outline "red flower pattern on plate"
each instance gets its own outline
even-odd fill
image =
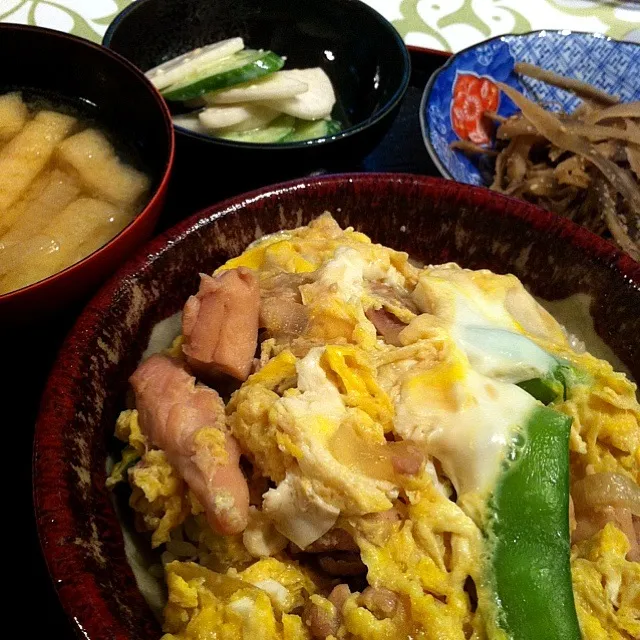
[[[483,114],[488,111],[496,111],[499,103],[499,90],[495,83],[489,77],[480,77],[470,74],[458,74],[453,89],[453,98],[451,110],[451,119],[453,130],[462,140],[469,140],[478,145],[487,145],[491,138],[492,124]]]

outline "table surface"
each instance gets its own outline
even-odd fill
[[[27,601],[35,603],[34,614],[25,627],[26,637],[45,637],[66,640],[74,637],[56,598],[38,547],[31,497],[31,448],[33,428],[40,395],[49,368],[65,334],[82,307],[83,301],[63,316],[37,321],[20,332],[27,339],[9,340],[3,352],[8,382],[2,382],[0,395],[4,400],[0,422],[11,437],[5,453],[8,469],[4,476],[13,480],[5,492],[8,502],[4,518],[18,524],[17,531],[27,536],[26,547],[9,554],[5,572],[15,604],[10,600],[8,604],[22,611],[19,603]],[[408,44],[444,51],[456,51],[476,42],[501,33],[557,28],[603,32],[613,37],[640,41],[640,4],[632,2],[577,0],[456,0],[365,0],[393,22]],[[381,170],[436,174],[419,135],[406,136],[408,130],[419,132],[417,113],[421,92],[430,73],[442,63],[442,57],[414,52],[414,73],[411,86],[393,128],[375,151],[356,169],[362,171]],[[58,29],[100,41],[111,19],[132,0],[0,0],[0,21],[34,24]],[[177,221],[169,205],[161,220],[160,228],[165,229]]]
[[[604,33],[614,38],[640,41],[640,0],[413,0],[364,0],[393,23],[408,44],[444,51],[456,51],[493,36],[511,32],[520,33],[541,29],[566,29]],[[0,0],[0,21],[39,25],[58,29],[99,41],[110,23],[118,12],[130,4],[133,0]]]

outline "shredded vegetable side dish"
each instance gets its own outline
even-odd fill
[[[341,229],[328,213],[306,226],[261,238],[202,281],[183,309],[180,333],[168,348],[144,358],[130,378],[134,402],[118,417],[115,435],[126,444],[110,473],[107,485],[128,484],[136,526],[160,556],[148,571],[165,579],[167,595],[163,611],[163,640],[263,640],[519,639],[632,639],[640,637],[640,411],[634,383],[585,351],[513,276],[464,269],[455,264],[416,267],[404,253],[376,244],[355,229]]]
[[[515,64],[516,73],[546,82],[573,93],[583,101],[572,114],[556,113],[546,105],[537,104],[509,86],[499,83],[499,87],[515,104],[521,112],[507,119],[488,112],[487,116],[498,124],[496,132],[497,149],[486,149],[462,140],[452,145],[468,153],[496,155],[495,172],[491,188],[529,201],[574,220],[595,232],[610,238],[635,259],[640,261],[640,102],[620,103],[617,98],[582,82],[564,77],[526,63]]]

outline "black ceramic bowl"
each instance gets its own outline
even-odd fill
[[[287,58],[286,68],[322,67],[332,80],[338,100],[334,114],[347,126],[337,135],[307,143],[273,144],[258,145],[219,140],[177,127],[176,171],[183,190],[198,205],[210,203],[212,196],[197,198],[198,192],[216,187],[216,196],[319,170],[349,166],[372,150],[392,123],[409,82],[410,66],[408,52],[395,28],[373,9],[357,0],[181,0],[138,0],[122,12],[107,30],[103,44],[123,55],[145,71],[171,58],[200,46],[234,36],[243,36],[247,47],[269,49]]]

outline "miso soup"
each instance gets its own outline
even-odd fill
[[[124,158],[104,129],[97,125],[95,119],[78,110],[33,97],[25,92],[11,92],[0,95],[0,295],[16,290],[48,277],[83,259],[105,244],[131,222],[147,202],[151,185],[149,177]]]

